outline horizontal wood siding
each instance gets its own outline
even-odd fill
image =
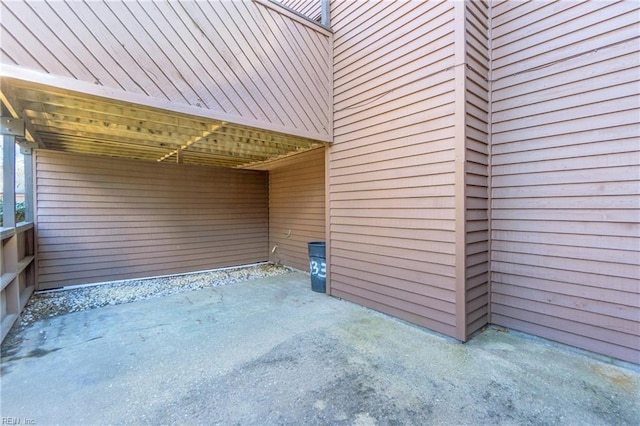
[[[489,5],[486,1],[466,2],[465,18],[466,58],[467,65],[465,125],[466,129],[465,176],[466,242],[465,256],[466,268],[465,278],[466,288],[466,335],[470,336],[488,323],[489,319],[489,229],[488,207],[489,121],[489,85],[488,81],[490,65],[489,58]]]
[[[330,136],[331,80],[330,33],[276,5],[269,6],[256,1],[156,2],[136,1],[38,2],[1,2],[2,21],[0,27],[3,42],[0,49],[2,63],[137,94],[141,94],[175,103],[219,112],[236,119],[241,124],[247,119],[286,133],[325,140]]]
[[[330,4],[334,37],[334,143],[330,148],[329,178],[330,216],[330,286],[332,294],[450,335],[455,334],[455,235],[454,70],[453,4],[433,2],[377,2],[335,1]]]
[[[277,246],[277,250],[269,255],[271,261],[307,271],[309,270],[309,261],[307,243],[313,241],[324,241],[326,237],[325,230],[325,149],[322,148],[289,157],[284,161],[276,163],[269,171],[269,244],[271,248]]]
[[[39,289],[114,280],[194,271],[264,261],[268,261],[268,219],[267,176],[265,172],[112,159],[38,150],[36,154],[37,233]]]
[[[640,209],[638,122],[640,47],[639,2],[631,0],[619,2],[504,2],[493,7],[492,178],[492,322],[628,361],[640,363]]]

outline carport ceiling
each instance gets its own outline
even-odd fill
[[[33,140],[47,149],[69,152],[161,162],[176,162],[225,167],[250,167],[266,161],[323,145],[321,141],[303,138],[149,107],[6,78],[2,78],[1,84],[2,100],[16,116],[25,120]]]

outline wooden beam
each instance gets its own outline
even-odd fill
[[[137,122],[141,121],[153,123],[162,126],[174,126],[181,129],[181,133],[192,131],[196,135],[208,130],[212,123],[220,124],[218,121],[187,116],[183,114],[167,112],[144,106],[123,103],[118,101],[108,100],[54,88],[36,89],[28,85],[22,86],[15,86],[22,105],[27,109],[52,111],[65,110],[76,111],[80,114],[105,114],[110,116],[111,120],[128,119],[133,119]]]
[[[57,149],[66,152],[102,156],[125,158],[140,159],[154,161],[158,157],[158,153],[141,150],[121,149],[116,149],[106,148],[101,150],[97,150],[93,147],[89,148],[82,146],[73,146],[72,148],[64,149]]]
[[[88,130],[84,131],[80,130],[64,130],[64,133],[60,133],[62,129],[55,127],[41,125],[39,129],[45,139],[71,140],[74,137],[85,138],[96,142],[107,141],[116,143],[117,142],[127,144],[137,144],[141,145],[146,142],[148,145],[157,146],[166,149],[176,149],[179,145],[174,141],[170,141],[166,139],[159,141],[153,142],[153,140],[140,138],[136,139],[125,136],[118,136],[102,133],[94,133]]]
[[[47,129],[46,131],[50,133],[60,133],[64,135],[68,132],[79,133],[83,133],[95,135],[103,135],[112,137],[116,136],[126,138],[129,140],[152,140],[165,143],[177,143],[180,139],[180,135],[176,135],[165,132],[157,132],[142,128],[138,129],[131,129],[116,123],[110,123],[107,125],[100,123],[92,123],[82,119],[75,119],[65,120],[64,117],[55,116],[48,117],[28,117],[36,129]],[[53,131],[51,129],[58,129]]]
[[[326,145],[321,145],[308,148],[302,149],[295,151],[288,152],[283,154],[268,157],[263,160],[244,164],[239,168],[255,170],[269,170],[280,165],[280,163],[293,156],[307,152],[317,149],[325,149]]]
[[[23,115],[21,114],[22,110],[18,100],[7,89],[6,83],[2,80],[0,86],[0,99],[6,108],[13,117],[24,119]],[[31,123],[27,120],[25,120],[25,131],[27,140],[37,143],[40,148],[47,148],[41,139]]]
[[[161,144],[152,141],[141,139],[138,140],[125,138],[112,138],[111,136],[97,135],[93,135],[89,133],[77,132],[62,134],[54,132],[44,131],[41,134],[43,139],[48,143],[96,144],[97,145],[103,144],[116,145],[125,148],[130,146],[134,147],[156,149],[164,151],[177,148],[178,144]]]
[[[271,0],[253,0],[254,2],[262,5],[274,11],[298,22],[328,37],[332,36],[332,33],[329,27],[320,22],[317,22],[278,2]]]
[[[60,151],[82,153],[96,155],[112,156],[116,155],[120,157],[142,157],[155,160],[159,156],[159,152],[156,150],[136,148],[122,148],[111,146],[93,146],[73,144],[72,145],[58,144],[52,144],[52,148]]]
[[[244,161],[253,161],[260,160],[264,158],[268,157],[273,154],[250,153],[238,151],[233,152],[226,150],[211,149],[204,146],[199,146],[193,147],[193,146],[183,152],[195,153],[199,155],[208,155],[229,158],[241,159]]]
[[[210,125],[208,129],[200,135],[193,137],[189,138],[188,140],[184,141],[182,146],[181,147],[182,149],[186,149],[196,143],[210,135],[222,127],[225,123],[222,123],[218,124]]]
[[[21,148],[21,151],[24,157],[25,188],[25,222],[34,222],[34,205],[35,195],[34,191],[33,160],[32,149],[28,148]]]
[[[241,137],[247,137],[254,140],[258,140],[266,142],[278,142],[282,144],[297,146],[318,142],[318,140],[298,137],[290,135],[262,131],[261,129],[257,129],[242,127],[231,125],[226,125],[219,130],[216,134],[226,134],[235,135]]]
[[[44,114],[55,114],[63,116],[82,119],[88,121],[114,123],[130,127],[140,127],[154,132],[159,131],[180,135],[183,137],[196,137],[208,134],[206,130],[199,130],[198,127],[207,127],[202,121],[192,121],[193,126],[189,126],[186,121],[180,125],[172,124],[170,120],[162,121],[162,117],[153,117],[153,120],[149,119],[149,115],[143,110],[137,110],[126,116],[122,116],[105,111],[93,111],[31,101],[21,101],[25,114],[30,116],[44,117]],[[105,104],[105,109],[110,107]]]
[[[2,227],[15,227],[16,222],[15,219],[15,150],[16,145],[15,140],[15,136],[9,135],[3,135],[3,219],[3,223]]]
[[[231,140],[235,143],[249,143],[253,145],[267,147],[279,150],[282,149],[288,150],[295,149],[302,147],[308,147],[319,142],[306,139],[291,139],[283,137],[279,137],[279,135],[267,135],[256,132],[246,131],[239,129],[222,129],[215,134],[217,135],[221,135]]]

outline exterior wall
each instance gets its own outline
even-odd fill
[[[455,105],[454,34],[454,4],[450,2],[377,2],[335,1],[331,3],[331,20],[334,33],[334,142],[329,151],[329,277],[331,294],[413,322],[449,335],[455,335],[456,325]]]
[[[331,127],[331,83],[330,32],[266,0],[249,1],[163,2],[4,2],[0,5],[2,38],[1,57],[4,76],[25,79],[101,96],[124,98],[124,94],[140,95],[135,102],[150,98],[162,100],[168,109],[319,140],[329,140]]]
[[[487,324],[489,320],[489,230],[488,203],[489,125],[489,85],[488,81],[490,68],[489,53],[489,18],[490,8],[488,2],[465,2],[465,63],[469,64],[465,69],[466,76],[465,85],[465,181],[465,251],[464,255],[465,261],[465,337],[469,336]]]
[[[332,1],[333,59],[330,34],[281,12],[265,0],[252,2],[154,3],[143,11],[139,3],[3,3],[2,62],[11,69],[33,70],[239,117],[301,136],[335,140],[328,153],[329,292],[463,340],[490,322],[631,361],[640,363],[640,254],[638,133],[640,5],[632,0],[617,2],[386,2]],[[324,239],[324,158],[317,150],[269,164],[270,221],[267,212],[265,173],[152,165],[96,159],[87,167],[85,157],[38,152],[38,243],[41,288],[236,264],[267,259],[267,244],[279,247],[270,259],[307,270],[306,241]],[[292,0],[283,2],[302,12],[309,2]],[[198,193],[200,210],[181,207],[194,204],[189,194]],[[131,23],[144,29],[134,36],[123,29]],[[167,38],[159,28],[176,32]]]
[[[639,208],[639,164],[638,125],[640,45],[639,2],[579,2],[504,2],[493,6],[492,28],[493,42],[492,139],[492,322],[501,325],[636,363],[640,362],[640,269],[638,265],[640,241]]]
[[[322,0],[278,0],[278,2],[313,20],[319,21],[321,17],[321,10]]]
[[[321,148],[295,155],[274,163],[269,170],[269,245],[271,249],[277,245],[276,251],[270,254],[270,261],[307,271],[309,270],[308,241],[325,241],[325,149]]]
[[[110,159],[37,150],[36,155],[36,212],[39,288],[43,289],[80,284],[194,271],[264,261],[268,260],[268,219],[267,176],[265,172]]]

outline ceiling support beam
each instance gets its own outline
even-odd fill
[[[2,146],[3,154],[3,222],[2,227],[14,228],[16,223],[15,194],[15,158],[16,136],[12,134],[3,134],[3,148]]]
[[[22,110],[16,99],[12,94],[7,92],[6,84],[0,84],[0,100],[9,113],[15,118],[26,118],[20,113]],[[47,148],[41,139],[31,123],[27,120],[25,120],[25,133],[23,136],[30,142],[37,143],[39,148]]]
[[[23,80],[2,76],[0,80],[5,98],[12,100],[14,109],[37,133],[41,144],[20,142],[24,148],[34,148],[46,145],[47,149],[86,154],[160,162],[167,160],[187,164],[201,164],[221,167],[235,167],[257,163],[321,145],[321,140],[296,136],[289,132],[279,133],[267,129],[241,125],[225,121],[192,116],[110,98],[100,98],[90,94],[74,92],[58,87],[27,82]],[[13,114],[6,108],[6,115]]]
[[[159,162],[160,162],[174,155],[174,154],[178,156],[177,162],[181,164],[183,160],[182,151],[188,149],[191,145],[204,139],[219,129],[227,123],[223,122],[219,124],[211,125],[210,128],[201,135],[194,137],[185,142],[185,143],[175,150],[157,160]]]

